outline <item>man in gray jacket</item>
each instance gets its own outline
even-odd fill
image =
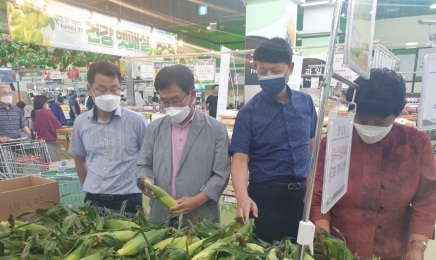
[[[155,81],[155,87],[160,97],[160,103],[166,111],[167,116],[152,122],[147,128],[146,133],[137,162],[139,169],[138,178],[148,178],[156,185],[160,187],[177,200],[178,205],[168,210],[155,200],[151,201],[151,207],[150,220],[154,222],[162,222],[171,213],[184,213],[184,219],[192,219],[196,216],[201,216],[218,224],[220,220],[219,203],[219,198],[227,185],[230,173],[230,158],[228,152],[229,139],[226,127],[218,121],[197,110],[194,103],[196,96],[194,81],[194,77],[190,69],[182,64],[163,68],[157,75]],[[155,199],[154,194],[145,189],[143,193],[150,198]]]

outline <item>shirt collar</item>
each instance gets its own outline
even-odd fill
[[[262,91],[260,93],[261,98],[266,102],[272,104],[280,104],[279,102],[272,97],[270,96],[266,93]],[[292,98],[292,91],[288,85],[286,85],[287,92],[289,96],[288,100],[286,102],[290,101]]]
[[[183,126],[178,123],[176,123],[171,120],[172,125],[177,126],[181,128],[183,128],[190,124],[193,120],[196,114],[196,107],[194,104],[194,111],[189,121],[184,125]]]
[[[92,117],[88,116],[88,118],[91,118],[95,120],[96,121],[98,121],[97,110],[95,105],[92,109]],[[114,118],[112,117],[117,116],[121,117],[121,108],[119,107],[118,106],[111,118]]]
[[[9,110],[14,108],[14,106],[10,104],[9,105]],[[0,105],[0,109],[4,109],[7,110],[3,105]]]

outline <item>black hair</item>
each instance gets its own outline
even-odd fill
[[[184,65],[176,65],[172,66],[168,66],[160,70],[156,76],[155,81],[155,88],[159,94],[159,91],[164,90],[170,87],[174,84],[176,84],[188,95],[195,87],[194,80],[194,76],[192,72],[189,68]]]
[[[83,94],[81,94],[80,97],[83,98],[86,96]]]
[[[406,104],[405,96],[406,92],[405,82],[403,78],[394,71],[386,68],[381,69],[376,68],[371,70],[369,81],[361,77],[357,78],[354,82],[359,85],[355,97],[355,102],[357,106],[357,115],[360,117],[369,117],[386,118],[393,114],[396,117],[400,115]],[[347,101],[351,101],[355,90],[354,86],[348,89],[346,97]]]
[[[287,65],[291,64],[293,55],[293,52],[291,47],[285,40],[281,38],[276,37],[271,39],[264,42],[258,46],[254,52],[253,57],[253,61],[258,61],[272,63],[279,63],[283,62]]]
[[[72,96],[78,92],[74,90],[72,90],[70,94],[70,96]]]
[[[87,73],[87,75],[88,83],[92,86],[94,83],[96,74],[100,74],[107,77],[112,77],[114,80],[116,77],[121,85],[122,79],[122,78],[120,70],[116,65],[110,62],[106,61],[93,62],[89,69]]]
[[[214,84],[212,87],[212,89],[213,91],[215,87],[219,87],[219,85],[218,84]]]
[[[27,105],[22,101],[20,101],[16,103],[16,106],[20,108],[21,109],[25,109],[23,108]]]
[[[29,96],[33,98],[36,96],[32,93],[30,93]]]
[[[64,103],[64,100],[62,96],[58,96],[57,98],[57,102],[62,103]]]
[[[39,96],[35,96],[34,101],[33,100],[34,104],[33,103],[34,108],[31,112],[31,117],[33,120],[36,116],[36,110],[38,110],[43,109],[44,105],[48,102],[48,98],[44,95],[37,95]]]

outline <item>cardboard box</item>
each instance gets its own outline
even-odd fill
[[[48,209],[54,205],[44,202],[47,200],[58,200],[60,197],[58,184],[56,181],[35,176],[26,176],[22,177],[0,181],[0,221],[4,221],[8,219],[11,213],[14,218],[28,211],[40,208]]]
[[[70,128],[64,128],[56,130],[57,140],[69,140],[69,139],[72,134],[72,130],[74,129]]]
[[[70,143],[68,140],[57,140],[57,148],[62,151],[67,152],[68,152]]]

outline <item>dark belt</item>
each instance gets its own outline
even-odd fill
[[[131,194],[124,195],[120,195],[102,194],[88,194],[91,198],[96,199],[102,201],[115,201],[127,199]]]
[[[299,182],[293,183],[289,183],[273,182],[272,181],[268,182],[260,183],[260,184],[272,187],[275,187],[284,189],[288,189],[293,191],[302,189],[306,188],[306,181]]]

